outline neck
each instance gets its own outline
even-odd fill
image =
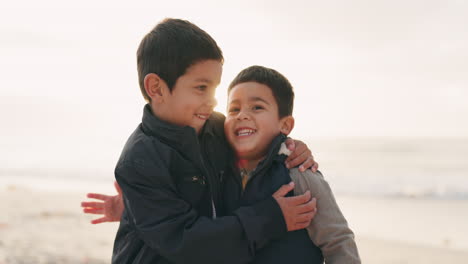
[[[242,162],[240,162],[239,167],[244,169],[248,171],[249,172],[254,170],[258,165],[265,157],[263,155],[263,157],[256,159],[242,159],[241,157]]]
[[[150,106],[152,114],[160,120],[165,122],[176,127],[180,127],[181,128],[187,126],[185,125],[177,124],[172,121],[171,118],[172,120],[171,112],[170,112],[161,105],[157,105],[153,103],[150,103]],[[196,130],[198,129],[192,128],[194,129],[196,134],[199,135],[201,131],[201,129]]]
[[[157,104],[157,103],[153,101],[149,103],[149,105],[153,114],[154,115],[161,119],[165,119],[163,117],[166,113],[165,109],[163,104]]]

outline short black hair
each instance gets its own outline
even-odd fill
[[[166,18],[152,29],[142,40],[137,51],[137,65],[140,89],[146,101],[151,101],[144,88],[144,79],[147,74],[154,73],[164,80],[171,92],[178,78],[184,74],[189,67],[198,62],[210,59],[222,61],[224,60],[222,52],[213,38],[203,30],[189,21],[177,19]]]
[[[278,106],[279,117],[281,118],[287,116],[292,115],[294,103],[294,93],[293,88],[288,79],[276,70],[261,66],[254,65],[247,68],[241,71],[234,79],[230,84],[228,90],[228,94],[232,89],[233,87],[239,84],[249,82],[256,82],[265,85],[270,88],[272,92]]]

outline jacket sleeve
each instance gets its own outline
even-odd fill
[[[232,215],[215,219],[198,215],[189,203],[181,198],[167,168],[163,166],[148,167],[134,162],[127,162],[117,166],[115,173],[116,178],[123,191],[124,203],[131,223],[137,231],[140,238],[150,247],[156,250],[161,256],[174,263],[246,263],[252,260],[257,249],[265,244],[268,240],[278,238],[286,233],[286,226],[281,210],[273,197],[251,207],[241,208]]]
[[[345,218],[338,206],[329,185],[325,180],[320,172],[314,173],[309,170],[302,172],[295,168],[290,170],[290,175],[296,186],[294,191],[296,195],[310,190],[311,196],[316,198],[318,211],[307,230],[311,240],[321,249],[326,264],[356,264],[361,263],[356,243],[355,242],[353,233],[349,227]]]

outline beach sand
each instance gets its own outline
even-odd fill
[[[15,263],[110,263],[114,236],[119,223],[92,225],[88,222],[95,217],[81,213],[80,203],[85,197],[85,192],[60,192],[33,190],[18,186],[0,187],[0,258],[0,264]],[[387,264],[408,263],[414,264],[421,263],[468,263],[468,247],[465,248],[464,241],[450,235],[452,231],[442,231],[449,225],[460,225],[448,227],[467,236],[466,229],[461,223],[467,220],[466,212],[459,211],[468,205],[468,201],[460,201],[430,200],[422,201],[410,199],[379,199],[348,197],[336,197],[356,234],[356,238],[363,263]],[[418,208],[423,211],[427,207],[432,208],[428,214],[432,213],[433,219],[428,219],[426,215],[414,208]],[[424,236],[432,237],[434,241],[426,244]],[[439,235],[447,233],[446,237],[439,241]],[[433,217],[443,212],[444,217]],[[427,219],[422,223],[415,225],[421,219]],[[450,211],[456,215],[446,215]],[[438,222],[438,226],[432,226],[434,222]]]

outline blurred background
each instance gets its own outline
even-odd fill
[[[19,1],[3,4],[0,13],[0,210],[0,263],[109,263],[116,224],[92,226],[87,222],[92,218],[81,214],[79,203],[89,191],[113,193],[113,169],[127,138],[140,121],[144,102],[138,87],[136,67],[136,50],[142,37],[165,17],[184,18],[196,24],[209,33],[223,50],[225,58],[222,82],[217,91],[218,111],[225,112],[227,85],[241,69],[256,64],[274,68],[288,77],[296,90],[295,110],[296,126],[291,136],[307,142],[357,236],[364,263],[439,263],[438,259],[458,261],[468,255],[468,56],[468,0],[329,1],[246,1],[137,1],[131,4],[119,1],[86,1],[74,2],[48,0],[44,1]],[[395,250],[403,252],[401,257],[393,256]],[[68,234],[72,243],[59,235]],[[36,235],[24,235],[25,229]]]

